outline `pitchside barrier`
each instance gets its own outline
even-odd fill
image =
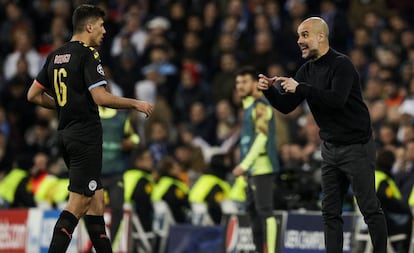
[[[138,218],[127,208],[124,213],[124,219],[121,225],[121,231],[117,237],[114,253],[146,252],[157,253],[211,253],[250,253],[255,251],[248,215],[243,214],[224,214],[222,225],[218,226],[190,225],[183,225],[165,222],[169,227],[159,227],[160,230],[149,233],[144,232]],[[60,210],[47,210],[34,208],[32,209],[6,209],[0,210],[0,253],[41,253],[46,252],[50,242],[54,225],[60,214]],[[274,214],[277,220],[277,240],[276,253],[320,253],[325,252],[322,219],[320,212],[275,211]],[[370,251],[369,237],[363,236],[364,226],[359,214],[347,213],[343,214],[344,222],[344,253],[366,252]],[[80,222],[73,235],[71,243],[67,253],[79,253],[89,245],[89,239],[83,223]],[[154,238],[158,238],[158,242],[163,241],[158,246],[157,251],[149,248],[154,246]],[[110,222],[110,212],[105,212],[105,219],[108,226]],[[365,248],[355,247],[363,242]],[[409,253],[414,253],[412,247]]]

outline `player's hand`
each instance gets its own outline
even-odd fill
[[[241,167],[240,166],[236,166],[233,170],[232,172],[234,176],[237,176],[235,177],[245,174],[245,170]]]
[[[145,114],[147,119],[149,117],[150,117],[153,111],[153,106],[149,103],[145,101],[137,100],[134,106],[135,110],[139,111]]]
[[[271,78],[266,76],[262,74],[259,74],[258,88],[260,90],[268,90],[271,85],[273,85],[274,81],[279,77],[275,76]]]

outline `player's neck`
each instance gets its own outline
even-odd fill
[[[76,34],[72,36],[71,41],[78,41],[82,42],[87,45],[90,45],[90,39],[88,38],[89,37],[82,34]]]

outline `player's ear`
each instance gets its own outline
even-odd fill
[[[88,31],[89,33],[92,32],[93,28],[93,25],[91,23],[87,23],[86,26],[87,33]]]

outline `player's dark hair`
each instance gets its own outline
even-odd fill
[[[103,10],[96,6],[87,4],[82,4],[76,8],[73,14],[72,19],[73,29],[75,34],[83,31],[86,24],[89,20],[95,21],[100,18],[104,18],[105,17],[105,13]]]
[[[250,75],[254,81],[255,80],[258,78],[258,73],[256,69],[252,66],[249,65],[241,67],[236,73],[236,76],[239,76]]]

